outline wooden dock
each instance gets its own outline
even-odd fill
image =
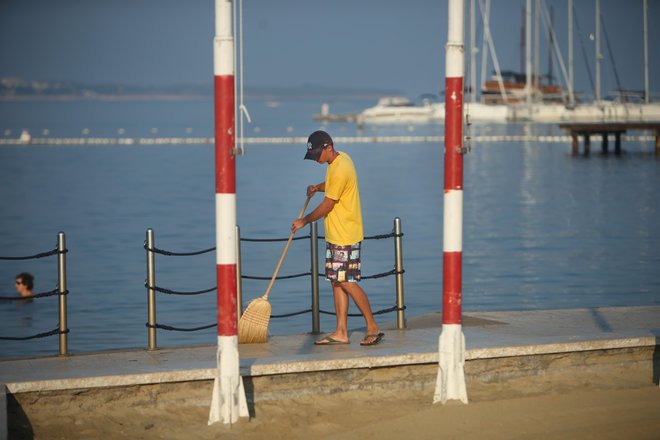
[[[572,152],[575,156],[579,154],[579,136],[583,136],[584,140],[584,155],[590,155],[590,139],[591,135],[597,134],[601,135],[602,139],[601,149],[603,154],[608,154],[609,150],[609,139],[610,135],[614,135],[614,150],[615,154],[621,154],[621,136],[629,130],[653,131],[655,138],[655,151],[656,155],[660,155],[660,122],[596,122],[594,123],[565,123],[559,124],[559,128],[570,133],[572,140]]]

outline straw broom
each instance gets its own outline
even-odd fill
[[[271,314],[271,305],[268,301],[269,294],[294,236],[295,232],[291,232],[285,247],[265,293],[263,296],[252,301],[248,306],[238,321],[238,343],[263,343],[267,341],[268,326]],[[309,196],[299,214],[298,219],[302,218],[305,211],[311,198]]]

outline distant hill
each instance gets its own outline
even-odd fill
[[[93,85],[64,81],[29,81],[18,78],[0,78],[0,101],[47,100],[182,100],[213,99],[213,88],[211,83],[162,86],[141,86],[117,84],[101,84]],[[298,86],[245,86],[244,93],[247,99],[337,99],[347,100],[358,99],[376,99],[385,95],[397,95],[402,93],[397,90],[377,89],[354,87],[341,87],[325,86],[314,84],[306,84]]]

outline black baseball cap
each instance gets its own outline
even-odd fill
[[[318,130],[311,134],[308,139],[307,146],[307,152],[304,158],[305,159],[317,161],[320,157],[323,149],[330,145],[334,145],[332,139],[328,133],[322,130]]]

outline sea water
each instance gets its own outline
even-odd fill
[[[650,142],[625,142],[623,155],[601,155],[595,145],[589,158],[571,156],[568,142],[473,142],[471,152],[465,156],[463,291],[463,311],[545,309],[660,304],[660,163]],[[67,238],[69,350],[74,353],[147,346],[146,252],[143,246],[147,228],[154,228],[156,247],[181,253],[214,247],[214,145],[200,145],[0,146],[0,257],[29,255],[55,248],[57,233],[63,230]],[[337,144],[336,148],[351,155],[358,170],[366,235],[390,233],[396,216],[402,219],[405,301],[408,317],[442,309],[443,145],[439,143],[383,143]],[[179,102],[46,102],[0,103],[0,136],[15,137],[27,128],[34,137],[81,137],[86,128],[90,137],[213,137],[212,101]],[[243,238],[287,238],[292,221],[304,203],[306,186],[324,180],[325,167],[303,159],[305,144],[248,145],[245,154],[237,159],[238,220]],[[443,134],[443,125],[366,126],[360,133],[353,124],[321,124],[312,120],[321,100],[248,101],[253,123],[246,125],[246,136],[304,137],[322,126],[334,136]],[[156,256],[156,285],[181,291],[201,290],[215,286],[215,254],[190,257]],[[57,300],[54,296],[27,303],[0,301],[0,336],[27,336],[57,328]],[[216,300],[214,292],[195,296],[157,295],[157,323],[184,328],[204,326],[216,322]],[[14,276],[23,270],[35,274],[36,292],[53,290],[57,283],[57,259],[51,258],[23,261],[0,261],[0,296],[14,296]],[[310,277],[277,281],[269,297],[276,315],[310,308]],[[243,275],[270,277],[284,246],[284,242],[242,244]],[[394,268],[393,240],[366,241],[363,246],[363,275],[372,275]],[[57,336],[42,339],[0,342],[0,357],[57,354]],[[472,134],[561,134],[554,125],[499,124],[471,126]],[[196,332],[158,331],[158,347],[215,343],[214,328]],[[394,277],[362,282],[375,311],[395,305]],[[294,241],[279,275],[309,272],[309,240]],[[271,320],[270,330],[274,335],[311,331],[311,316],[306,314],[292,318]],[[264,293],[267,281],[243,280],[244,304]],[[331,103],[331,111],[356,111],[373,103],[353,101]],[[321,309],[333,311],[331,289],[321,280]],[[332,331],[335,318],[322,314],[321,331]],[[352,329],[363,325],[361,318],[349,318]],[[394,314],[378,316],[380,322],[394,320]],[[322,200],[314,197],[310,209]]]

